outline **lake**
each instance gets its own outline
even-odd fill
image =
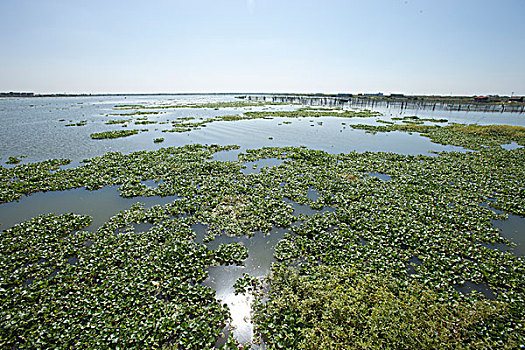
[[[374,108],[382,116],[363,118],[310,117],[261,119],[230,121],[214,121],[201,128],[185,132],[164,132],[173,121],[188,119],[202,121],[221,116],[235,115],[248,111],[293,111],[302,106],[288,105],[212,108],[153,108],[177,104],[226,103],[240,101],[233,95],[182,95],[140,96],[127,96],[0,98],[0,159],[3,167],[11,168],[16,165],[5,164],[10,156],[21,157],[21,164],[36,162],[56,158],[68,158],[72,163],[61,168],[70,168],[82,165],[81,160],[115,152],[125,153],[195,144],[239,145],[241,149],[214,154],[213,161],[236,161],[238,154],[247,150],[268,147],[304,146],[332,154],[355,152],[390,152],[399,154],[436,156],[435,152],[468,152],[464,147],[437,144],[422,136],[398,131],[374,134],[348,127],[353,124],[384,125],[381,121],[390,121],[394,118],[413,116],[421,118],[445,118],[450,123],[500,124],[525,126],[525,115],[517,113],[498,113],[414,110],[380,106]],[[41,214],[73,212],[93,217],[93,223],[86,229],[95,231],[112,216],[131,207],[135,203],[144,203],[146,208],[175,201],[179,196],[122,198],[114,185],[90,192],[83,188],[32,194],[15,202],[0,204],[0,228],[4,230]],[[217,297],[230,307],[235,336],[242,343],[252,341],[253,331],[250,314],[251,296],[234,295],[233,284],[244,272],[262,279],[270,270],[275,246],[290,230],[274,226],[268,236],[258,231],[251,237],[220,236],[205,245],[210,249],[217,249],[220,244],[241,242],[248,250],[249,256],[244,266],[218,266],[209,268],[209,276],[203,284],[214,289]],[[521,217],[512,214],[509,220],[494,220],[494,226],[500,229],[502,235],[518,245],[510,251],[519,256],[523,256],[525,243],[525,220]],[[95,140],[90,137],[91,133],[132,128],[141,130],[137,135],[114,139]],[[274,159],[246,162],[242,174],[249,175],[279,165],[282,161]],[[294,207],[294,216],[306,217],[330,211],[329,207],[318,209],[286,199]],[[151,114],[124,116],[134,110],[114,108],[120,105],[140,105],[152,107]],[[196,242],[202,242],[207,230],[206,225],[196,224],[191,227],[197,233]],[[133,121],[108,125],[107,121],[144,117],[150,124],[138,124]],[[385,181],[393,180],[387,175],[371,172],[369,176]],[[315,190],[307,194],[313,202],[317,200]],[[507,145],[510,149],[519,147],[516,143]],[[162,142],[153,142],[158,138],[164,138]],[[353,106],[342,106],[349,110]]]

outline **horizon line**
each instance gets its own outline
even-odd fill
[[[407,96],[446,97],[466,97],[483,96],[506,97],[520,97],[520,94],[506,95],[501,95],[496,93],[488,94],[429,94],[408,94],[400,92],[383,93],[379,92],[374,93],[366,92],[360,92],[356,93],[352,92],[84,92],[80,93],[66,92],[44,92],[22,91],[0,91],[0,97],[35,97],[58,96],[144,96],[183,95],[318,95],[322,96],[345,95],[362,95],[388,97],[389,95],[396,94]],[[27,96],[4,96],[9,94],[27,94]]]

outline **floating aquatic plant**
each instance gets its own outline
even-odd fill
[[[79,216],[45,216],[4,231],[0,245],[5,299],[0,307],[1,347],[85,347],[98,342],[103,345],[116,343],[129,348],[175,346],[182,348],[211,348],[228,319],[228,310],[215,300],[213,290],[203,286],[208,266],[233,263],[242,264],[248,252],[241,244],[223,245],[213,251],[198,243],[190,225],[200,223],[208,226],[208,241],[219,235],[250,236],[260,231],[270,235],[274,227],[290,228],[274,250],[279,263],[272,270],[266,304],[257,304],[256,325],[269,348],[347,347],[349,340],[369,347],[385,341],[393,348],[411,347],[416,343],[435,348],[437,341],[450,347],[474,345],[511,348],[523,342],[523,313],[525,302],[525,267],[522,259],[489,246],[495,242],[512,246],[491,223],[506,216],[492,212],[494,208],[525,216],[525,149],[506,150],[495,145],[500,141],[524,142],[519,130],[456,126],[398,125],[403,128],[425,130],[447,142],[473,146],[489,143],[477,152],[439,153],[437,157],[403,155],[381,152],[331,154],[302,147],[268,147],[243,151],[235,162],[212,161],[213,153],[240,148],[236,146],[190,145],[124,154],[115,152],[84,160],[81,167],[62,169],[67,160],[54,160],[0,168],[0,201],[7,203],[30,193],[86,187],[89,191],[116,184],[122,196],[176,196],[170,204],[146,208],[138,204],[115,215],[95,231],[80,231],[90,220]],[[244,163],[276,158],[283,162],[252,174],[243,174]],[[147,232],[136,232],[130,228],[143,223],[153,225]],[[254,281],[247,277],[236,284],[238,291]],[[369,173],[387,174],[392,180],[383,182]],[[461,292],[466,285],[481,286],[468,295]],[[298,212],[302,205],[314,213]],[[156,187],[149,186],[146,180],[155,180]]]
[[[125,116],[142,115],[148,115],[159,114],[163,112],[155,111],[150,111],[146,112],[142,111],[133,111],[135,112],[123,113],[111,113],[107,115],[116,116]]]
[[[132,130],[118,130],[95,133],[90,134],[91,139],[110,139],[126,137],[138,134],[139,130],[135,129],[130,129]]]
[[[251,276],[247,273],[243,273],[243,275],[238,279],[236,281],[233,286],[235,291],[235,295],[242,294],[246,294],[246,293],[255,291],[260,285],[260,284],[259,280],[255,277]]]
[[[173,346],[180,348],[211,348],[228,320],[227,310],[214,299],[214,291],[200,284],[206,276],[206,269],[212,262],[212,255],[204,246],[188,241],[193,232],[181,223],[169,221],[147,232],[115,234],[107,224],[96,232],[72,232],[89,224],[89,219],[71,214],[60,216],[42,216],[3,232],[1,244],[1,286],[4,297],[0,310],[0,346],[5,347],[90,347],[94,344],[122,346],[134,348]]]
[[[231,244],[224,244],[220,245],[218,249],[213,252],[214,258],[217,264],[224,265],[229,265],[233,264],[242,265],[244,260],[248,257],[248,252],[246,248],[242,244],[238,243],[233,243]]]
[[[119,124],[125,124],[131,121],[131,119],[122,119],[118,120],[113,119],[108,121],[104,123],[108,125]]]
[[[211,123],[223,121],[234,121],[260,119],[273,119],[274,117],[291,118],[316,117],[331,117],[352,118],[377,117],[381,113],[368,110],[349,110],[329,109],[315,110],[306,108],[302,108],[294,111],[246,111],[242,114],[217,116],[199,121],[192,121],[196,117],[179,117],[171,122],[173,128],[161,130],[164,132],[175,132],[179,133],[186,132],[202,128]],[[143,105],[117,105],[114,109],[143,109],[147,110],[152,109],[187,108],[230,108],[266,105],[265,103],[257,102],[253,103],[251,102],[238,101],[231,102],[196,105],[153,105],[149,106]],[[144,115],[161,112],[152,112],[136,111],[132,113],[113,113],[109,115],[127,116],[128,115]],[[136,124],[150,124],[157,123],[157,121],[148,121],[147,118],[137,118]],[[283,124],[290,124],[290,121],[284,121]],[[322,121],[317,123],[322,126]],[[274,103],[278,105],[282,103]]]
[[[477,125],[451,124],[444,126],[418,125],[413,123],[406,125],[373,125],[355,124],[349,126],[355,129],[365,130],[372,133],[397,131],[412,132],[416,132],[431,139],[431,141],[439,144],[460,146],[476,150],[479,150],[487,146],[491,147],[514,142],[525,146],[525,127],[504,125]]]
[[[87,125],[87,120],[85,120],[75,123],[73,123],[65,124],[66,127],[80,126],[84,126]]]
[[[6,164],[17,164],[21,162],[21,159],[17,157],[13,156],[9,156],[7,162],[6,160]]]
[[[155,124],[159,122],[158,121],[148,120],[136,120],[134,123],[134,124],[139,125]]]

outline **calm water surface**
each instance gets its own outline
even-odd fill
[[[461,150],[461,148],[434,144],[424,137],[402,133],[393,133],[372,135],[360,130],[354,130],[342,124],[376,124],[377,118],[304,118],[290,119],[291,124],[283,124],[284,118],[268,120],[248,120],[233,122],[214,122],[199,130],[183,133],[163,133],[162,129],[170,129],[170,124],[135,125],[131,121],[126,129],[148,129],[136,135],[119,139],[93,140],[88,136],[94,132],[125,129],[120,125],[105,125],[106,121],[118,119],[134,119],[139,116],[115,116],[110,113],[129,113],[133,110],[113,110],[114,105],[125,104],[136,104],[153,105],[237,101],[233,96],[214,96],[189,95],[185,96],[134,96],[39,98],[0,98],[0,162],[5,163],[7,157],[25,155],[24,162],[33,162],[53,158],[69,158],[76,164],[81,160],[113,151],[127,153],[140,150],[151,150],[171,146],[180,146],[193,143],[210,144],[236,144],[245,148],[258,148],[264,146],[298,146],[303,145],[333,153],[356,151],[390,151],[405,154],[426,154],[431,151],[444,151]],[[147,115],[149,120],[163,122],[183,117],[209,118],[221,115],[239,114],[247,110],[263,110],[259,107],[254,108],[220,109],[185,108],[157,110],[162,114]],[[297,106],[273,106],[273,110],[292,110]],[[164,143],[154,144],[153,138],[164,137]],[[65,126],[86,120],[86,126]]]

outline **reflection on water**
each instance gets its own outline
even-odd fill
[[[525,256],[525,218],[512,214],[508,214],[508,220],[494,220],[493,225],[499,229],[503,237],[516,244],[511,250],[515,255],[521,257]]]
[[[522,146],[515,142],[510,142],[512,143],[506,144],[501,145],[501,147],[507,150],[514,150],[522,147]]]
[[[392,177],[386,174],[379,173],[375,173],[371,172],[373,173],[369,173],[369,176],[378,178],[384,182],[387,182],[392,180]]]
[[[212,161],[235,161],[238,159],[238,155],[242,152],[241,148],[236,150],[222,151],[218,152],[213,155]]]
[[[416,266],[418,266],[422,264],[422,260],[415,256],[413,256],[413,257],[409,259],[408,264],[407,271],[407,275],[412,275],[416,273]]]
[[[86,228],[86,230],[93,231],[97,229],[111,217],[116,214],[121,210],[129,209],[131,205],[138,202],[143,203],[146,207],[150,207],[154,205],[163,205],[171,202],[178,198],[177,196],[161,197],[146,197],[124,198],[119,196],[118,186],[109,186],[95,191],[91,191],[81,188],[64,191],[38,192],[27,197],[22,197],[19,201],[15,202],[0,204],[0,230],[4,230],[17,224],[28,220],[38,215],[54,213],[55,214],[73,213],[91,216],[93,220],[92,224]]]
[[[466,295],[471,295],[474,291],[483,294],[486,298],[491,300],[495,299],[496,295],[494,293],[486,284],[482,283],[475,283],[470,281],[466,281],[460,286],[456,286],[455,289],[462,293]]]
[[[259,278],[267,276],[270,271],[271,265],[275,260],[273,256],[275,245],[284,237],[285,233],[289,233],[289,229],[274,227],[268,235],[258,232],[250,237],[245,236],[239,237],[223,235],[218,236],[206,245],[210,250],[217,249],[220,245],[239,242],[248,249],[248,257],[244,262],[244,266],[216,266],[208,268],[209,276],[203,283],[216,291],[216,298],[221,302],[227,304],[231,312],[233,329],[224,328],[225,337],[219,339],[217,346],[224,344],[229,332],[233,331],[236,338],[242,344],[253,341],[253,326],[251,322],[251,307],[253,299],[253,295],[235,295],[233,285],[244,273]],[[304,215],[309,216],[325,212],[334,212],[333,208],[327,207],[320,210],[315,210],[306,205],[302,205],[285,198],[284,200],[294,206],[294,216]],[[195,241],[200,244],[206,235],[207,226],[202,223],[191,225],[196,235]],[[315,200],[319,198],[319,193],[313,188],[309,188],[308,198]]]
[[[321,197],[319,193],[314,187],[310,187],[307,193],[307,198],[313,201],[316,201]]]
[[[284,201],[292,205],[294,209],[293,215],[297,217],[301,215],[306,216],[312,216],[318,213],[330,212],[334,212],[335,210],[334,208],[328,207],[324,207],[324,208],[320,210],[316,210],[307,205],[303,204],[300,204],[287,198],[284,198]]]
[[[282,239],[288,230],[281,228],[273,228],[270,234],[266,235],[260,232],[256,232],[252,237],[234,237],[222,235],[217,237],[211,242],[206,244],[209,249],[215,249],[224,244],[239,242],[247,248],[248,252],[248,257],[244,262],[245,266],[216,266],[208,268],[209,276],[203,283],[216,291],[216,298],[223,303],[227,304],[230,309],[232,320],[233,331],[236,338],[240,343],[244,343],[253,341],[253,326],[251,322],[251,307],[254,296],[248,295],[235,295],[233,285],[237,279],[238,279],[245,273],[258,278],[262,278],[270,272],[271,263],[275,261],[273,254],[275,245]],[[197,232],[197,241],[202,241],[202,238],[205,234],[205,225],[195,225],[191,227]],[[225,328],[226,338],[219,340],[219,345],[227,338],[227,333],[232,330]]]

